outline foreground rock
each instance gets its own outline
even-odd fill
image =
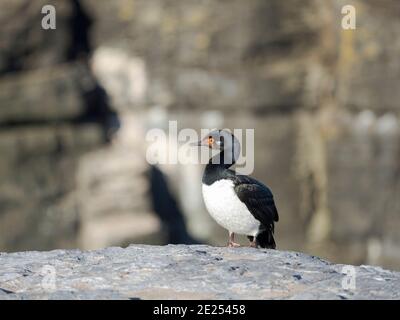
[[[364,266],[356,267],[332,264],[319,258],[300,253],[268,250],[257,250],[250,248],[232,248],[212,247],[201,245],[192,246],[178,245],[159,246],[135,245],[125,249],[114,247],[100,250],[83,252],[78,250],[58,250],[47,252],[25,252],[6,254],[0,254],[0,299],[7,299],[244,299],[400,299],[400,273],[385,270],[378,267]],[[351,281],[346,281],[353,270],[355,275],[355,290],[351,288]]]

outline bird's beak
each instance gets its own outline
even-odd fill
[[[202,146],[202,141],[200,139],[200,141],[191,143],[188,145],[193,146]]]
[[[203,140],[205,139],[201,140],[197,142],[190,143],[190,146],[209,146],[207,142],[207,140]]]

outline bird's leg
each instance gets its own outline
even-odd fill
[[[256,240],[254,236],[248,236],[248,238],[250,242],[249,246],[255,248],[257,248]]]
[[[229,232],[229,236],[228,247],[240,247],[240,244],[234,242],[234,234],[233,232]]]

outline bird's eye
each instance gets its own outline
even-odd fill
[[[208,144],[211,145],[214,143],[214,138],[210,136],[208,138]]]

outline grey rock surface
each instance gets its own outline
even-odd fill
[[[365,266],[356,267],[330,263],[319,258],[301,253],[247,248],[230,248],[201,245],[188,246],[184,245],[152,246],[146,245],[133,245],[126,248],[112,247],[95,251],[63,250],[39,252],[0,253],[0,299],[189,299],[400,299],[400,273],[386,270],[379,267]]]
[[[57,27],[54,31],[41,29],[42,8],[49,0],[2,0],[0,14],[0,205],[0,250],[11,251],[63,248],[96,248],[133,243],[163,244],[166,227],[160,228],[148,192],[145,134],[150,127],[167,128],[169,120],[178,120],[180,128],[222,128],[255,129],[254,177],[270,186],[274,193],[281,218],[277,227],[277,241],[280,248],[308,252],[340,263],[380,265],[400,271],[400,89],[400,0],[251,0],[168,0],[79,0],[73,1],[51,0],[57,11]],[[206,213],[201,195],[201,167],[183,165],[162,168],[185,213],[189,232],[195,237],[211,244],[225,243],[225,235]],[[108,104],[117,111],[122,127],[112,144],[105,143],[106,124],[115,123],[106,110]],[[341,9],[346,5],[353,5],[357,12],[357,30],[343,30]],[[175,146],[168,144],[166,152]]]

